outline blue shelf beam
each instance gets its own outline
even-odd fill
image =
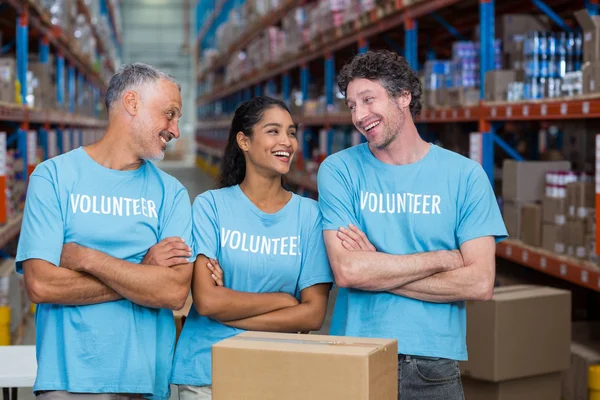
[[[359,54],[363,54],[367,52],[369,49],[369,44],[368,40],[364,39],[365,38],[360,38],[358,42],[358,50]]]
[[[335,60],[332,54],[328,54],[325,58],[325,90],[326,104],[329,112],[329,108],[333,107],[334,101],[335,79]]]
[[[482,166],[492,185],[493,185],[494,181],[494,136],[495,136],[493,127],[491,127],[491,132],[484,132],[482,135]]]
[[[308,99],[309,88],[310,74],[307,64],[303,64],[301,67],[300,76],[300,83],[303,103],[307,101]]]
[[[557,25],[563,30],[569,32],[573,32],[573,30],[570,26],[566,24],[564,20],[557,14],[545,3],[541,0],[532,0],[532,3],[541,11],[545,14]]]
[[[591,16],[595,16],[599,14],[599,9],[598,0],[585,0],[585,7],[588,11],[588,12]]]
[[[62,109],[64,107],[65,91],[65,62],[63,54],[58,54],[56,59],[57,65],[56,64],[57,88],[57,99],[58,107]]]
[[[17,53],[17,76],[21,89],[21,104],[27,104],[27,73],[28,65],[27,67],[28,55],[28,17],[27,8],[25,11],[17,17],[16,39]]]
[[[495,7],[494,0],[480,0],[480,78],[480,82],[485,82],[485,77],[486,73],[494,68],[494,48],[495,28],[494,11]],[[480,87],[480,98],[484,100],[484,86],[483,83]]]
[[[282,77],[282,92],[283,100],[289,107],[290,103],[291,85],[291,81],[289,72],[285,72]]]
[[[431,13],[431,15],[434,19],[444,27],[445,27],[447,31],[451,34],[457,39],[461,41],[465,41],[467,40],[463,35],[459,33],[457,29],[449,23],[449,22],[436,12]]]
[[[399,54],[404,54],[404,50],[402,46],[401,46],[387,35],[388,34],[383,34],[382,37],[387,46],[388,46],[394,51]]]
[[[405,57],[413,70],[418,71],[418,58],[417,53],[418,35],[417,33],[418,25],[416,20],[411,18],[407,18],[404,25],[405,29]]]
[[[524,158],[514,149],[505,141],[499,136],[492,132],[493,142],[496,144],[501,148],[512,158],[518,161],[524,161]]]
[[[75,70],[74,66],[69,65],[68,68],[68,87],[69,101],[69,105],[68,109],[70,113],[74,113],[75,111],[75,95],[76,91],[75,84],[76,86]]]

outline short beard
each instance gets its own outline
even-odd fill
[[[403,129],[405,122],[405,117],[400,108],[396,100],[392,98],[390,101],[398,112],[398,119],[390,120],[390,126],[386,126],[386,131],[389,130],[389,135],[386,136],[381,144],[372,146],[381,151],[386,148],[399,136]]]

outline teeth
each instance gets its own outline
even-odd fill
[[[163,137],[160,137],[161,140],[166,146],[167,142]]]
[[[279,151],[274,153],[276,156],[290,157],[290,153],[288,152]]]
[[[369,125],[364,128],[367,132],[368,131],[377,126],[380,122],[381,121],[376,121],[378,122],[375,122]]]

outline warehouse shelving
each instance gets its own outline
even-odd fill
[[[413,69],[418,66],[418,55],[423,56],[424,51],[418,47],[417,31],[425,25],[417,26],[418,20],[435,12],[445,13],[459,28],[472,27],[478,23],[482,27],[480,37],[481,82],[487,71],[492,70],[494,28],[496,8],[500,13],[530,12],[532,7],[552,15],[550,8],[539,1],[532,2],[508,1],[498,5],[492,0],[467,1],[463,0],[398,0],[379,3],[373,11],[361,15],[353,21],[327,31],[301,48],[297,54],[286,55],[280,62],[267,65],[227,84],[215,85],[210,91],[202,84],[212,75],[222,71],[232,54],[245,49],[249,42],[270,25],[277,25],[289,10],[306,2],[289,0],[256,22],[210,64],[204,67],[197,75],[201,90],[197,98],[198,113],[197,132],[199,163],[205,171],[215,175],[225,145],[233,111],[239,102],[263,93],[261,86],[267,83],[280,86],[284,101],[290,103],[290,75],[298,78],[303,101],[308,100],[308,82],[311,69],[321,62],[325,87],[326,108],[334,109],[335,55],[343,52],[344,57],[369,49],[369,40],[379,40],[383,33],[404,30],[404,48],[390,40],[390,47],[403,52]],[[483,166],[490,180],[494,182],[494,143],[498,144],[511,155],[518,158],[519,154],[495,135],[496,123],[512,121],[541,121],[600,118],[600,95],[515,102],[483,102],[484,88],[480,88],[480,103],[469,107],[424,108],[415,121],[422,124],[469,123],[479,142],[479,155],[475,157]],[[599,272],[594,264],[533,248],[513,239],[497,245],[497,256],[501,257],[593,290],[600,291]],[[351,113],[335,111],[323,114],[309,114],[295,113],[294,118],[302,127],[313,131],[311,136],[330,139],[333,126],[352,126]],[[287,182],[305,192],[317,193],[315,172],[309,174],[302,170],[304,153],[301,142],[297,155],[299,168],[293,168],[287,178]],[[433,18],[441,22],[448,30],[426,41],[438,46],[458,31],[437,15]],[[452,13],[452,8],[465,3],[477,3],[479,7],[478,19],[473,12]],[[574,6],[563,1],[551,0],[552,5],[572,10]],[[598,5],[594,2],[585,2],[589,12],[595,16],[598,12]],[[549,19],[561,26],[562,21],[555,13]],[[218,116],[209,115],[214,108],[222,110]],[[213,13],[211,21],[211,29],[215,28],[213,24],[219,13]],[[328,151],[320,157],[328,156],[329,146],[318,146]],[[280,77],[280,83],[274,81]]]
[[[9,147],[20,154],[24,170],[20,175],[25,189],[28,177],[39,162],[65,152],[81,144],[88,144],[98,139],[108,122],[100,117],[100,96],[106,89],[106,83],[102,75],[88,58],[83,56],[76,46],[72,44],[61,28],[52,24],[49,13],[33,0],[9,0],[1,7],[9,7],[2,10],[5,16],[15,15],[16,24],[14,36],[4,34],[3,40],[15,39],[16,76],[20,85],[20,90],[15,98],[16,103],[0,102],[0,191],[3,195],[0,199],[0,248],[4,248],[9,243],[16,238],[20,230],[22,216],[21,205],[12,212],[8,212],[8,201],[6,191],[10,183],[6,174],[6,154]],[[56,71],[56,109],[45,109],[35,105],[27,104],[28,84],[26,76],[31,51],[38,55],[41,66],[50,62],[50,53],[55,55]],[[87,22],[91,24],[91,12],[82,0],[78,0],[75,4],[78,12],[86,16]],[[92,25],[93,32],[97,40],[100,53],[108,56],[106,44],[103,43],[96,27]],[[109,72],[114,72],[113,64],[105,57],[105,66]],[[90,97],[89,109],[83,97],[84,89]]]

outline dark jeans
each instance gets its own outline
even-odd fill
[[[447,359],[415,357],[400,355],[398,357],[398,400],[419,400],[423,399],[432,400],[464,400],[463,388],[462,387],[459,367],[457,361]]]

